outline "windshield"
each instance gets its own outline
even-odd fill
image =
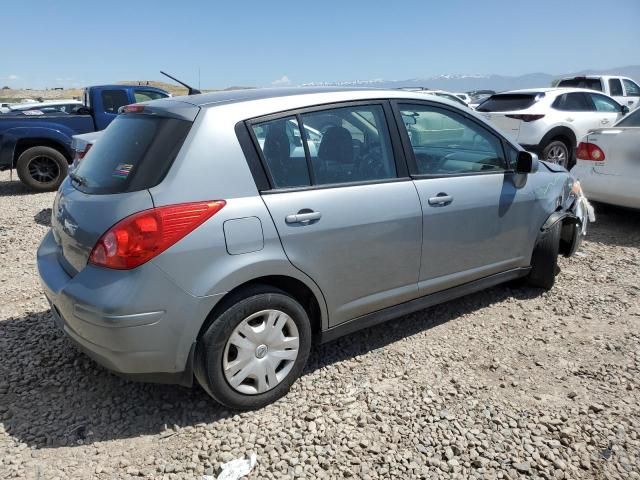
[[[184,120],[146,115],[125,115],[119,116],[113,121],[73,173],[74,187],[86,193],[103,194],[135,191],[153,187],[159,183],[167,172],[180,149],[191,127],[191,122]]]
[[[566,79],[562,80],[558,83],[557,87],[566,88],[581,88],[593,90],[602,91],[602,84],[600,79],[578,78],[571,79]]]

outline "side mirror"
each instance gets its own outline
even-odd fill
[[[622,115],[624,115],[628,114],[630,110],[628,106],[624,105],[621,106],[621,111]]]
[[[539,160],[537,155],[533,153],[526,151],[520,151],[517,156],[516,167],[515,169],[516,173],[525,174],[534,173],[538,171],[539,165]]]

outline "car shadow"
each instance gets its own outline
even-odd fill
[[[0,181],[0,197],[5,196],[18,196],[31,195],[37,193],[23,185],[19,180],[16,173],[14,171],[14,180],[6,180]]]
[[[640,210],[635,210],[593,202],[596,215],[596,222],[589,225],[589,229],[586,238],[588,241],[604,243],[608,245],[640,248]]]
[[[55,327],[49,310],[0,321],[0,423],[13,438],[34,448],[53,448],[135,437],[150,434],[171,435],[172,426],[186,427],[202,423],[215,423],[236,413],[212,401],[201,388],[137,383],[123,379],[105,370],[74,348],[70,341]],[[541,290],[506,285],[480,292],[360,331],[330,343],[313,346],[304,375],[327,366],[389,345],[398,340],[435,327],[508,298],[530,299],[542,294]]]

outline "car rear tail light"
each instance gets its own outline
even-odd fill
[[[158,255],[173,245],[201,225],[224,207],[226,202],[222,200],[190,203],[165,206],[146,210],[127,217],[116,224],[103,234],[92,250],[89,260],[91,264],[114,269],[126,270],[135,268],[145,263]]]
[[[78,162],[82,160],[87,154],[91,148],[93,144],[87,144],[84,150],[76,150],[75,155],[75,160]]]
[[[576,156],[578,160],[595,161],[600,162],[605,161],[605,154],[602,149],[596,145],[591,143],[585,142],[581,142],[578,146]]]
[[[506,117],[515,119],[520,120],[526,122],[530,122],[535,121],[541,119],[546,115],[542,114],[520,114],[518,115],[505,115]]]
[[[127,105],[121,108],[121,113],[141,113],[144,111],[145,107],[144,105],[134,104],[130,105]]]

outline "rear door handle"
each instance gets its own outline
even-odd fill
[[[434,206],[445,206],[449,204],[453,201],[453,197],[449,195],[445,194],[438,194],[437,196],[431,197],[428,200],[429,205]]]
[[[311,211],[313,212],[306,212],[302,211],[295,214],[293,214],[286,216],[285,221],[288,224],[294,224],[299,223],[304,224],[308,224],[311,222],[319,220],[322,216],[320,212]]]
[[[601,119],[601,124],[605,124],[605,125],[610,123],[609,120],[605,119],[603,119],[602,121]]]

